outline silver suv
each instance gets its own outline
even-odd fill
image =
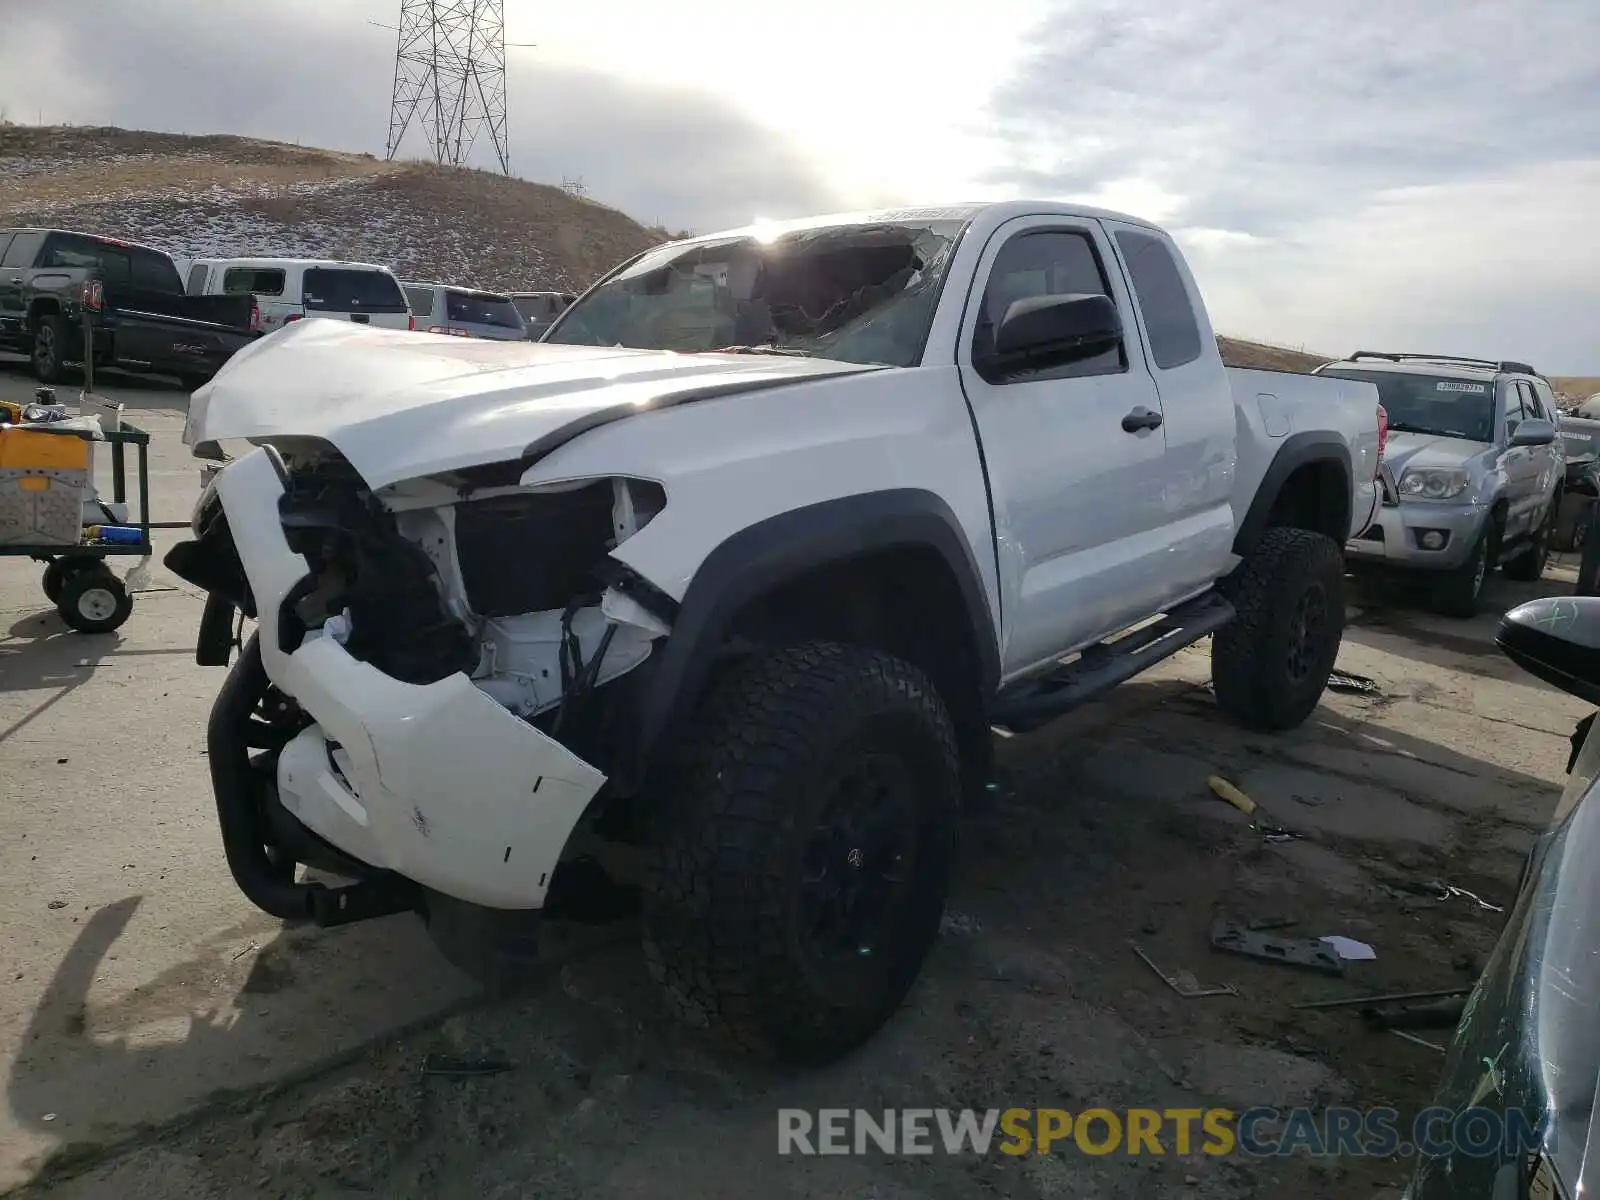
[[[1563,462],[1555,424],[1557,411],[1550,383],[1525,363],[1430,355],[1362,352],[1319,368],[1313,373],[1375,383],[1388,417],[1388,437],[1382,465],[1383,500],[1378,517],[1369,529],[1345,547],[1351,561],[1433,572],[1434,606],[1448,616],[1469,617],[1476,613],[1486,573],[1498,565],[1510,579],[1538,580],[1543,574],[1563,476]]]

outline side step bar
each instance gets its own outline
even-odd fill
[[[997,697],[991,716],[991,725],[1018,733],[1030,732],[1122,683],[1230,622],[1236,614],[1231,602],[1215,592],[1209,592],[1170,611],[1159,620],[1120,637],[1087,647],[1078,658],[1039,678],[1018,683]]]

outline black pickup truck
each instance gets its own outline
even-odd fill
[[[93,330],[95,365],[174,375],[190,390],[206,382],[234,352],[261,335],[259,311],[251,295],[188,296],[173,259],[160,250],[120,240],[70,231],[35,228],[0,228],[0,348],[29,354],[36,377],[46,383],[58,382],[67,366],[84,360],[86,312]]]

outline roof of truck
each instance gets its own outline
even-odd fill
[[[388,267],[378,264],[346,260],[286,257],[234,257],[214,258],[204,257],[191,260],[195,264],[202,263],[209,265],[264,268],[292,266],[304,266],[310,268],[352,268],[392,273]]]
[[[743,236],[766,238],[804,229],[843,225],[890,223],[912,223],[942,220],[968,222],[983,216],[995,225],[1018,217],[1057,216],[1093,220],[1112,220],[1163,232],[1160,227],[1145,219],[1119,212],[1071,202],[1044,200],[1006,200],[843,212],[791,220],[756,220],[749,225],[678,240],[688,242]]]

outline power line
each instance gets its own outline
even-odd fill
[[[506,47],[502,0],[401,0],[399,25],[395,29],[396,51],[386,158],[393,161],[413,123],[419,124],[436,163],[461,166],[466,162],[480,134],[487,132],[503,174],[510,175],[506,93]]]

